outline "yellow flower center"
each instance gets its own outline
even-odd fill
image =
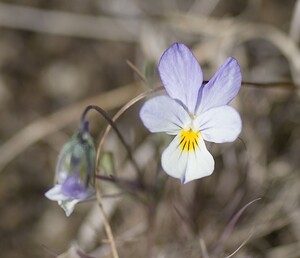
[[[190,129],[187,131],[183,129],[182,128],[180,135],[180,142],[179,146],[182,151],[194,152],[198,146],[199,139],[202,133],[193,131]]]

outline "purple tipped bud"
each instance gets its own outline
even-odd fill
[[[71,214],[76,204],[91,197],[94,193],[94,177],[96,153],[94,145],[88,129],[88,123],[85,123],[81,131],[75,134],[63,147],[60,153],[57,164],[54,187],[44,195],[51,200],[58,201],[59,205],[65,210],[67,217]]]

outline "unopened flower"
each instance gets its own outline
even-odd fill
[[[55,201],[64,209],[67,216],[69,216],[73,211],[76,204],[89,198],[94,195],[93,180],[94,180],[93,175],[95,167],[95,160],[96,154],[94,144],[87,127],[88,127],[86,122],[83,130],[78,132],[63,146],[58,159],[55,178],[55,185],[44,195],[49,199]]]
[[[170,176],[181,179],[182,183],[186,183],[192,180],[211,175],[214,169],[214,159],[207,149],[204,140],[217,143],[231,142],[235,140],[241,132],[242,124],[241,119],[237,111],[227,104],[237,95],[241,85],[241,75],[240,68],[235,58],[229,57],[213,76],[208,83],[204,84],[201,68],[198,62],[190,50],[184,44],[176,43],[164,52],[161,58],[158,66],[159,74],[168,96],[157,96],[145,102],[140,112],[141,119],[147,129],[151,132],[163,132],[176,136],[169,145],[163,152],[161,162],[163,168]]]

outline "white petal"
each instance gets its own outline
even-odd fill
[[[175,178],[182,179],[184,178],[187,164],[187,161],[188,155],[183,155],[182,151],[179,149],[180,137],[181,136],[177,135],[176,136],[169,145],[164,151],[162,155],[161,162],[163,170],[164,169],[167,174]]]
[[[179,43],[175,43],[165,51],[160,60],[158,67],[159,73],[163,84],[170,97],[176,99],[180,101],[188,108],[189,112],[194,113],[197,102],[198,97],[198,93],[203,81],[203,76],[201,68],[197,60],[193,54],[188,47],[183,44]]]
[[[235,140],[240,133],[242,128],[242,124],[241,119],[239,114],[236,110],[229,106],[221,106],[223,107],[214,108],[207,111],[201,114],[194,120],[194,124],[195,128],[200,129],[202,137],[207,141],[218,143],[231,142]]]
[[[81,201],[78,199],[71,199],[73,200],[58,201],[58,204],[64,209],[66,216],[70,216],[74,209],[76,204]]]
[[[191,119],[189,115],[185,109],[175,100],[167,96],[157,96],[145,102],[140,112],[140,117],[146,128],[151,132],[165,132],[169,134],[177,134],[179,130],[185,126],[185,125],[190,123]]]
[[[198,147],[194,152],[188,151],[183,151],[179,148],[180,142],[180,137],[181,136],[177,135],[165,150],[162,155],[162,166],[166,173],[171,176],[177,178],[181,179],[182,183],[186,183],[190,181],[211,175],[214,169],[214,160],[212,156],[208,151],[202,138],[199,139]]]
[[[62,194],[61,191],[62,186],[59,184],[56,185],[46,192],[45,195],[48,199],[55,201],[61,201],[70,199],[70,198]]]

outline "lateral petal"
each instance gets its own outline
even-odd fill
[[[175,100],[167,96],[161,95],[163,96],[157,96],[145,102],[140,111],[140,117],[144,125],[149,131],[154,133],[157,132],[165,132],[172,135],[177,134],[178,131],[189,123],[190,123],[191,119],[189,115],[185,109]]]
[[[86,191],[78,196],[78,198],[65,195],[63,192],[63,186],[59,184],[55,185],[55,186],[45,193],[45,195],[48,199],[59,202],[58,203],[60,207],[64,209],[66,216],[70,216],[74,209],[77,203],[78,203],[89,198],[94,194],[94,190],[90,188],[86,189]]]
[[[49,199],[53,201],[61,201],[70,199],[71,198],[67,196],[62,193],[62,185],[58,184],[57,184],[54,186],[49,190],[45,193],[45,196]]]
[[[194,126],[201,131],[201,135],[203,136],[204,140],[212,142],[219,143],[231,142],[236,140],[242,129],[242,122],[239,113],[235,109],[231,107],[226,105],[221,107],[213,108],[199,115],[194,121]]]
[[[190,113],[194,113],[196,106],[198,97],[198,93],[203,81],[203,76],[201,68],[197,60],[193,54],[188,47],[183,44],[179,43],[175,43],[165,51],[160,60],[158,67],[159,74],[163,84],[167,92],[171,98],[179,100],[186,107]]]

